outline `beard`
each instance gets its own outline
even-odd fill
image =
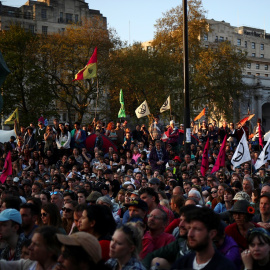
[[[207,234],[204,239],[203,237],[202,241],[201,239],[199,242],[193,239],[190,239],[190,237],[188,237],[187,242],[188,247],[193,250],[198,252],[203,250],[206,249],[206,248],[209,244],[209,237]]]

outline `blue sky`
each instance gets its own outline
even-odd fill
[[[89,8],[99,10],[107,19],[109,27],[115,28],[118,34],[123,41],[127,41],[132,43],[135,41],[144,41],[151,40],[154,36],[154,25],[157,19],[161,18],[163,13],[182,3],[182,0],[130,0],[84,0],[89,4]],[[260,0],[256,2],[252,0],[202,0],[203,5],[207,13],[207,19],[224,20],[234,26],[242,26],[242,25],[265,29],[269,34],[270,30],[270,16],[268,15],[270,7],[270,0]],[[3,0],[1,4],[5,5],[18,6],[22,5],[27,1],[21,0]]]

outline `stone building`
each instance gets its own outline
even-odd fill
[[[19,23],[24,28],[36,34],[47,34],[64,31],[67,25],[73,23],[80,24],[84,18],[90,19],[98,18],[100,22],[99,27],[103,29],[107,29],[107,19],[97,10],[89,9],[88,4],[83,0],[42,0],[32,1],[30,0],[20,7],[14,7],[3,5],[0,0],[0,30],[8,30],[11,23]]]

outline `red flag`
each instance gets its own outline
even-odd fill
[[[219,153],[217,159],[213,168],[211,172],[211,174],[212,174],[217,171],[218,171],[220,167],[224,167],[225,165],[225,158],[226,154],[225,151],[227,138],[227,134],[226,134],[222,143],[222,145],[219,151]]]
[[[255,115],[256,114],[251,114],[253,115],[248,115],[248,116],[240,120],[237,124],[237,125],[241,125],[242,126],[248,121],[252,119]]]
[[[205,145],[202,159],[201,169],[200,169],[202,176],[206,176],[205,175],[209,167],[208,153],[209,149],[209,136]]]
[[[258,122],[259,126],[259,145],[263,148],[264,147],[263,144],[262,132],[261,128],[261,124],[259,123]]]
[[[86,79],[90,79],[96,77],[97,77],[97,47],[96,47],[93,53],[86,66],[82,69],[75,75],[75,79],[73,81]]]
[[[195,117],[194,120],[194,121],[198,120],[203,116],[205,115],[205,109],[206,111],[205,107],[200,113],[200,114]]]
[[[3,170],[2,169],[2,173],[0,177],[0,180],[2,184],[6,181],[7,176],[12,175],[12,165],[11,156],[11,152],[9,151],[6,157]]]

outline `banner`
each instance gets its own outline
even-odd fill
[[[209,167],[208,153],[209,151],[209,136],[205,145],[203,154],[202,158],[201,169],[200,169],[202,176],[206,176],[205,175]]]
[[[125,118],[126,117],[124,103],[123,92],[121,88],[119,98],[121,107],[118,113],[118,118],[123,118],[121,117]]]
[[[170,97],[170,95],[160,109],[160,113],[164,112],[165,111],[170,110],[171,106]]]
[[[233,164],[233,168],[234,168],[246,162],[251,160],[251,158],[249,149],[248,144],[246,137],[245,131],[242,132],[244,132],[240,141],[232,158],[231,163]]]
[[[270,149],[269,147],[270,145],[270,138],[267,142],[267,143],[264,147],[257,160],[254,166],[255,166],[256,171],[257,170],[267,162],[267,160],[270,160],[270,151],[269,153]]]
[[[94,50],[94,51],[86,66],[82,69],[75,75],[75,79],[73,81],[86,79],[90,79],[96,77],[97,77],[97,46]]]
[[[150,113],[146,100],[135,110],[135,111],[137,118],[141,118],[146,116],[150,114]]]
[[[0,177],[0,180],[2,184],[6,181],[7,176],[12,175],[12,167],[11,152],[9,151],[6,157],[3,170],[2,169],[2,173]]]
[[[227,134],[226,134],[222,143],[222,145],[219,151],[219,153],[217,159],[213,168],[211,172],[211,174],[212,174],[217,171],[218,171],[220,167],[224,167],[225,165],[225,158],[226,154],[225,151],[227,138]]]
[[[4,124],[13,125],[15,122],[16,119],[17,123],[19,123],[19,115],[18,108],[15,109],[15,110],[8,118],[4,123]]]
[[[205,109],[206,111],[205,107],[200,113],[200,114],[195,117],[194,120],[194,121],[198,120],[203,116],[205,115]]]

